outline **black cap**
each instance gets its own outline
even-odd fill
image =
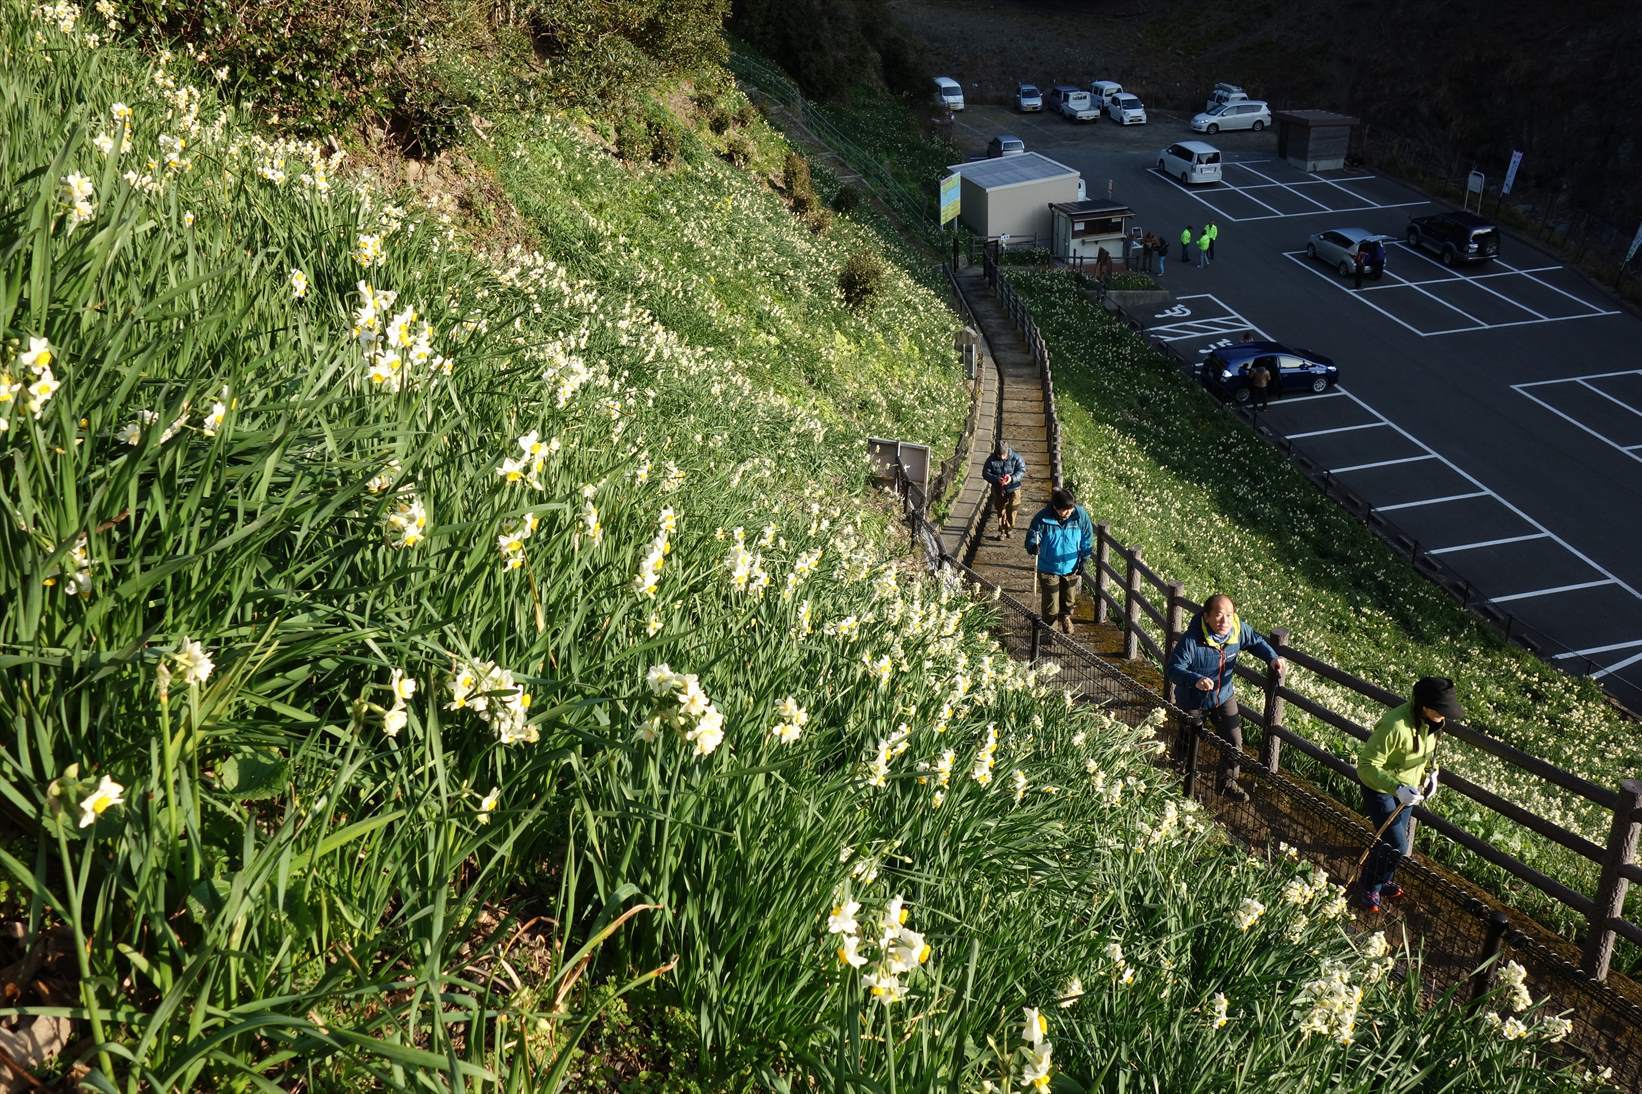
[[[1008,443],[1001,437],[996,440],[994,448],[994,454],[1000,457],[1009,451]]]
[[[1071,491],[1064,488],[1058,488],[1053,491],[1051,497],[1051,507],[1058,510],[1075,507],[1077,501]]]
[[[1458,701],[1455,685],[1451,679],[1433,676],[1421,678],[1414,686],[1412,698],[1416,708],[1427,708],[1441,714],[1444,718],[1464,721],[1464,712]]]

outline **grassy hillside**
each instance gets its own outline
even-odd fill
[[[1150,764],[1149,733],[1073,705],[997,650],[982,605],[900,566],[862,489],[860,438],[869,431],[946,441],[963,411],[941,301],[894,271],[876,310],[849,312],[837,300],[837,266],[872,237],[846,219],[818,233],[764,183],[708,154],[720,137],[682,135],[671,166],[619,166],[594,128],[532,111],[496,120],[477,156],[517,204],[520,244],[497,256],[429,212],[354,180],[320,148],[277,139],[225,111],[192,67],[124,52],[90,13],[0,1],[0,460],[0,565],[6,905],[5,963],[37,959],[0,1019],[67,1019],[58,1054],[25,1065],[43,1076],[112,1089],[597,1089],[667,1080],[676,1088],[1067,1089],[1146,1082],[1163,1089],[1560,1090],[1560,1019],[1502,990],[1492,1023],[1447,1006],[1424,1011],[1381,936],[1348,936],[1341,892],[1295,862],[1250,860],[1205,825]],[[753,123],[747,139],[772,158],[781,146]]]
[[[1011,271],[1050,345],[1066,442],[1066,472],[1098,519],[1110,521],[1115,537],[1143,548],[1148,564],[1198,598],[1218,589],[1233,595],[1243,616],[1262,629],[1289,627],[1298,646],[1367,679],[1401,691],[1423,674],[1451,675],[1459,681],[1469,718],[1521,748],[1604,785],[1613,786],[1642,767],[1638,728],[1607,705],[1597,684],[1565,675],[1481,625],[1237,422],[1219,411],[1202,389],[1181,379],[1178,368],[1085,298],[1076,280],[1062,275]],[[1441,764],[1601,845],[1612,815],[1538,780],[1526,780],[1505,762],[1455,740],[1445,743]],[[1434,807],[1582,892],[1594,892],[1597,868],[1501,817],[1449,795]],[[1572,934],[1584,921],[1499,870],[1434,838],[1426,848]],[[1380,709],[1346,689],[1296,669],[1288,684],[1365,725],[1374,723]],[[1344,756],[1354,757],[1354,743],[1331,727],[1291,707],[1286,723]],[[1355,800],[1355,789],[1313,764],[1311,772],[1345,800]]]

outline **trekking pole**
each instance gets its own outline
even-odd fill
[[[1356,873],[1360,875],[1363,866],[1369,856],[1377,845],[1383,835],[1402,812],[1409,808],[1408,804],[1400,804],[1397,810],[1382,824],[1365,850],[1356,862]]]

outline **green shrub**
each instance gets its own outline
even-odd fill
[[[1108,279],[1108,288],[1116,290],[1148,290],[1157,288],[1158,284],[1152,276],[1142,272],[1125,270],[1116,272]]]
[[[783,162],[782,177],[782,185],[791,198],[796,198],[800,194],[813,194],[813,182],[808,162],[799,152],[788,152]]]
[[[646,85],[727,60],[728,54],[722,31],[730,0],[544,0],[520,0],[515,6],[539,53],[550,65],[549,85],[554,95],[562,100],[590,106],[603,104],[635,84]]]
[[[623,109],[615,121],[615,153],[623,161],[632,164],[642,163],[650,157],[652,145],[649,126],[645,119],[628,109]]]
[[[732,113],[716,101],[705,111],[708,128],[713,134],[722,136],[727,132],[734,120]]]
[[[838,280],[839,290],[847,306],[858,311],[866,309],[881,290],[885,272],[881,260],[871,252],[860,250],[852,253],[845,262],[840,272]]]
[[[832,209],[838,213],[847,215],[855,210],[859,205],[861,198],[861,191],[856,187],[847,183],[842,185],[834,196],[831,203]]]
[[[683,145],[682,135],[677,124],[670,116],[657,110],[651,113],[646,123],[649,161],[658,166],[671,166],[680,156]]]
[[[736,167],[744,169],[751,165],[754,155],[754,148],[751,141],[741,135],[737,134],[731,136],[726,143],[723,154],[724,158]]]

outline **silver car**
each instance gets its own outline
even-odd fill
[[[1259,132],[1271,124],[1272,118],[1267,102],[1250,100],[1222,105],[1217,105],[1191,118],[1190,129],[1211,134],[1227,131],[1247,129]]]
[[[1355,257],[1359,249],[1376,241],[1384,242],[1393,238],[1361,228],[1336,228],[1321,231],[1310,236],[1306,246],[1306,254],[1310,258],[1322,261],[1332,266],[1345,278],[1355,273]],[[1370,246],[1365,253],[1365,273],[1376,279],[1383,274],[1385,262],[1383,246],[1379,248],[1380,258],[1373,258],[1374,249]]]

